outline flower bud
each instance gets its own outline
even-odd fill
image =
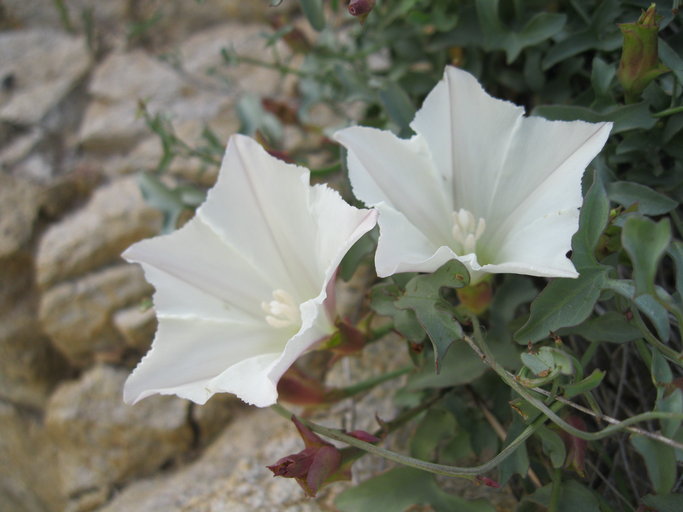
[[[461,304],[465,307],[472,313],[479,315],[487,310],[492,300],[493,295],[490,279],[486,278],[485,279],[476,284],[457,289],[456,292]]]
[[[654,2],[640,17],[635,23],[626,23],[618,25],[624,38],[621,60],[619,66],[617,77],[625,92],[626,101],[630,103],[637,101],[645,87],[658,76],[668,71],[668,68],[659,62],[658,49],[658,22],[660,17],[656,15]]]
[[[336,447],[320,438],[294,416],[292,416],[292,420],[297,428],[305,444],[305,448],[300,452],[283,457],[274,464],[266,467],[273,472],[274,476],[279,476],[287,478],[295,478],[299,484],[309,496],[314,497],[322,485],[330,481],[334,481],[349,476],[340,472],[342,461],[342,454]]]
[[[369,13],[375,6],[375,0],[350,0],[348,7],[348,12],[352,15],[360,18],[362,24]]]
[[[277,387],[279,399],[286,402],[303,406],[311,406],[323,404],[327,402],[327,389],[322,382],[306,374],[299,368],[293,364],[280,379]]]

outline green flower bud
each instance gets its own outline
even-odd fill
[[[658,22],[660,17],[656,15],[656,10],[654,2],[640,17],[635,23],[626,23],[618,25],[624,37],[622,54],[617,76],[620,83],[624,89],[626,101],[630,103],[638,100],[643,90],[653,79],[670,70],[659,62],[658,49]]]

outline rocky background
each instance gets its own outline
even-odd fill
[[[215,396],[203,407],[172,397],[151,397],[132,407],[122,403],[122,383],[151,343],[155,328],[154,313],[149,307],[152,290],[137,266],[124,263],[119,254],[133,242],[160,232],[163,215],[142,198],[136,176],[140,171],[155,168],[162,154],[161,144],[137,112],[142,99],[151,113],[166,113],[184,141],[196,141],[207,124],[225,141],[240,127],[234,105],[245,91],[285,99],[294,86],[274,71],[251,66],[226,67],[219,52],[225,47],[262,59],[266,54],[264,28],[273,12],[297,16],[298,1],[271,8],[267,0],[53,0],[0,0],[0,510],[9,512],[164,511],[304,511],[333,510],[333,497],[349,485],[341,482],[325,488],[316,500],[307,498],[293,480],[275,479],[265,466],[303,447],[292,425],[271,411],[245,407],[229,396]],[[393,417],[389,383],[358,402],[346,401],[323,413],[324,420],[333,425],[374,430],[374,416]],[[339,386],[407,363],[391,340],[374,344],[361,358],[343,360],[329,377]],[[196,160],[176,158],[164,178],[208,187],[217,171]],[[357,482],[387,467],[384,461],[365,457],[354,467]],[[341,303],[358,304],[364,289],[353,282],[342,290]]]
[[[122,403],[121,388],[127,375],[151,343],[156,323],[148,302],[152,291],[137,266],[125,263],[119,255],[130,243],[159,233],[163,215],[143,200],[136,179],[137,172],[157,166],[162,146],[137,113],[139,100],[144,100],[152,113],[162,112],[171,117],[179,134],[192,142],[207,124],[225,140],[239,128],[234,103],[244,91],[275,96],[287,94],[287,86],[276,72],[251,66],[224,67],[219,50],[231,46],[244,55],[265,56],[265,41],[261,34],[272,11],[266,0],[158,0],[54,0],[0,0],[0,510],[17,512],[90,511],[190,511],[314,510],[331,509],[331,496],[346,484],[335,485],[316,500],[307,499],[293,480],[275,479],[264,466],[303,447],[292,426],[271,411],[244,407],[228,396],[217,396],[201,407],[173,397],[151,397],[132,407]],[[196,161],[178,159],[170,167],[167,177],[210,186],[216,172]],[[381,394],[360,416],[351,404],[343,404],[328,417],[333,424],[352,413],[370,420],[349,426],[372,429],[373,414],[392,415]],[[341,381],[359,371],[361,361],[345,362],[336,373]],[[286,1],[276,12],[292,12],[299,3]],[[362,364],[383,367],[386,356]]]

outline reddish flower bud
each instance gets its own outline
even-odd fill
[[[350,0],[348,7],[348,11],[351,15],[356,16],[361,16],[366,15],[373,9],[375,4],[375,0]]]
[[[330,337],[321,344],[320,348],[330,350],[334,353],[334,357],[330,363],[333,364],[342,357],[354,354],[358,352],[364,348],[366,340],[366,335],[362,330],[345,320],[338,319],[335,325],[337,329]]]
[[[318,436],[296,418],[294,415],[292,419],[305,444],[305,448],[300,452],[283,457],[274,464],[266,467],[276,476],[295,479],[308,495],[312,497],[316,495],[320,487],[326,483],[344,478],[346,474],[340,475],[342,460],[341,452],[335,447]]]
[[[280,379],[277,386],[278,394],[279,399],[286,402],[304,406],[311,406],[326,403],[326,397],[327,389],[322,382],[307,375],[303,372],[295,365],[292,365]]]

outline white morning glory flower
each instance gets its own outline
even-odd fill
[[[517,273],[537,276],[576,277],[577,272],[566,254],[571,249],[571,237],[578,227],[578,210],[582,202],[580,181],[586,167],[604,145],[611,129],[611,123],[564,122],[524,116],[524,108],[489,96],[472,75],[453,67],[447,67],[443,78],[430,93],[410,125],[417,134],[409,139],[400,139],[390,132],[364,127],[352,127],[337,132],[334,137],[348,149],[348,166],[354,193],[358,198],[379,211],[380,236],[375,261],[378,275],[383,277],[399,272],[432,272],[452,258],[465,263],[475,283],[487,273]]]
[[[215,392],[232,392],[246,402],[262,407],[276,403],[278,379],[299,356],[334,329],[327,299],[339,263],[349,247],[376,224],[376,212],[350,207],[337,192],[323,185],[309,186],[309,170],[282,162],[271,156],[255,141],[245,136],[233,136],[228,145],[217,182],[192,220],[174,233],[135,243],[124,254],[125,259],[142,264],[147,279],[156,287],[154,302],[159,324],[152,348],[127,380],[124,389],[124,401],[135,402],[152,394],[174,394],[202,404]]]

